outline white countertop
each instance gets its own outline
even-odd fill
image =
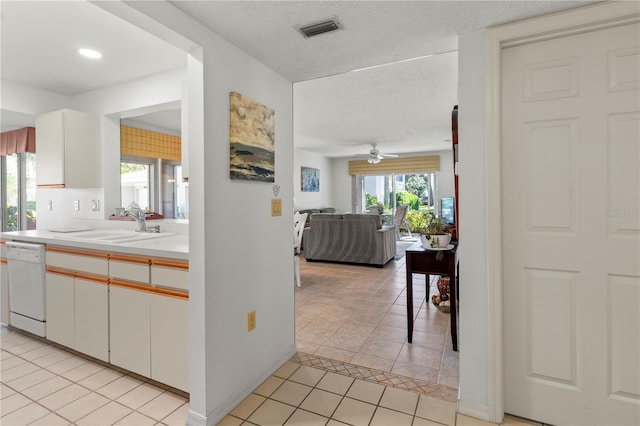
[[[187,234],[175,234],[164,237],[144,240],[114,243],[108,243],[97,241],[82,241],[73,239],[73,233],[68,234],[41,230],[30,230],[28,231],[22,231],[4,232],[0,235],[3,240],[10,241],[18,241],[40,243],[51,245],[124,253],[146,256],[153,256],[188,260],[189,256],[189,239]]]

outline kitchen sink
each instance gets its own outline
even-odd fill
[[[129,230],[103,230],[97,231],[85,231],[61,234],[52,236],[58,239],[100,242],[103,243],[114,243],[132,242],[165,237],[175,235],[175,233],[159,232],[161,233],[144,232],[140,232]]]

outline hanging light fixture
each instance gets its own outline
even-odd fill
[[[371,155],[367,160],[369,164],[377,164],[381,161],[378,155]]]

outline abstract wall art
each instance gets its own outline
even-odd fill
[[[315,168],[305,167],[301,167],[301,192],[319,192],[319,174],[320,170]]]
[[[236,179],[269,182],[275,182],[275,111],[247,97],[235,92],[230,92],[230,179]]]

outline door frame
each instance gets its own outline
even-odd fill
[[[489,367],[489,420],[501,424],[504,416],[503,348],[503,314],[502,235],[501,146],[501,75],[502,49],[527,43],[563,37],[594,30],[640,22],[640,5],[635,2],[603,2],[545,16],[529,19],[488,29],[485,33],[484,42],[484,77],[485,119],[486,163],[487,246],[487,268],[489,328],[488,333]]]

